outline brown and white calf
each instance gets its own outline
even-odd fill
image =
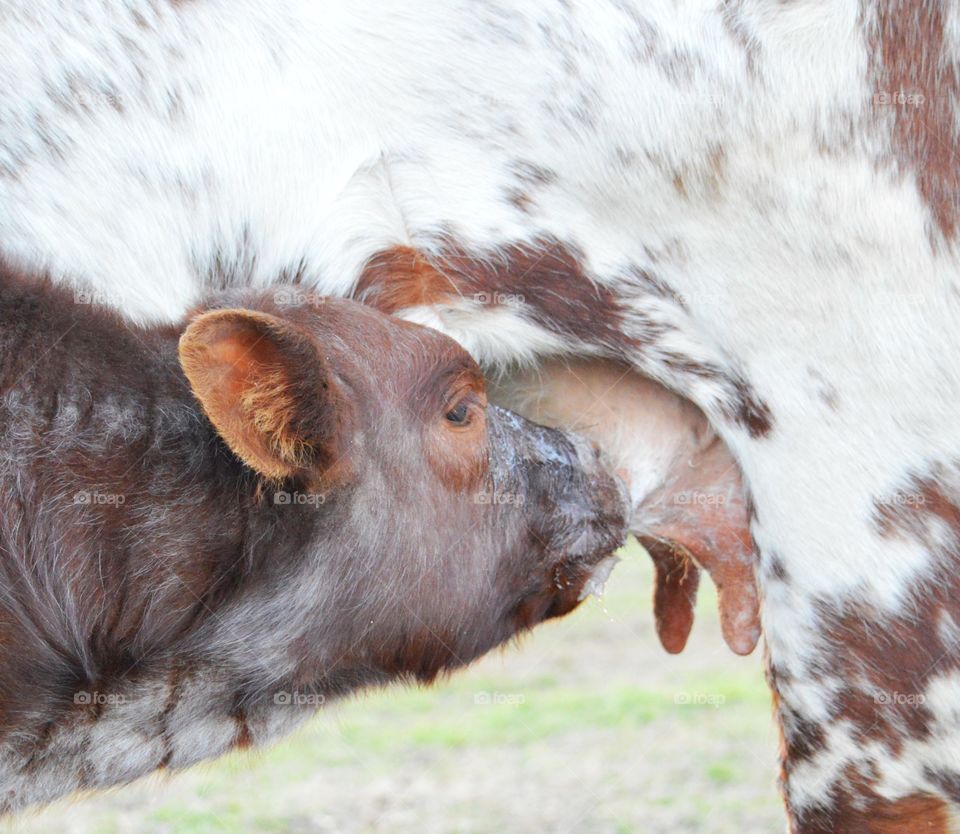
[[[784,790],[796,831],[943,830],[960,803],[960,379],[960,102],[960,14],[956,3],[931,0],[710,0],[680,4],[671,0],[246,0],[130,0],[108,8],[95,0],[7,0],[0,21],[0,250],[23,265],[50,265],[137,319],[175,319],[209,288],[295,279],[328,293],[354,296],[452,335],[502,381],[500,396],[563,424],[587,427],[631,475],[635,530],[651,545],[661,571],[657,599],[663,642],[679,649],[690,626],[689,594],[696,578],[675,554],[690,553],[724,584],[725,632],[736,650],[747,651],[757,637],[749,555],[756,544],[769,672],[783,734]]]
[[[181,768],[237,747],[263,742],[295,726],[326,699],[396,679],[432,680],[439,672],[463,665],[527,627],[575,608],[593,569],[625,536],[626,494],[600,466],[594,447],[486,404],[483,381],[475,362],[448,337],[341,299],[276,304],[273,293],[234,294],[195,316],[188,327],[128,327],[114,314],[74,302],[74,293],[0,269],[0,810],[12,810],[74,790],[120,784],[158,768]]]

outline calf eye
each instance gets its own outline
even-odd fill
[[[456,425],[466,425],[469,421],[469,407],[467,402],[463,401],[445,414],[445,419],[449,422]]]

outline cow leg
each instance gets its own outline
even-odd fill
[[[795,460],[788,480],[774,458],[772,443],[766,454],[743,455],[748,481],[765,500],[758,500],[752,530],[761,556],[759,572],[769,679],[782,732],[782,786],[795,832],[950,832],[960,801],[960,533],[959,481],[956,468],[930,465],[925,472],[891,481],[886,489],[868,489],[859,503],[849,479],[833,478],[834,468],[827,459]]]

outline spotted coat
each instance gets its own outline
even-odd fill
[[[661,637],[676,650],[689,630],[693,572],[675,570],[692,558],[732,587],[728,638],[737,650],[750,650],[754,604],[744,567],[754,551],[770,682],[783,735],[783,790],[794,831],[945,831],[960,802],[960,544],[960,468],[958,288],[960,16],[956,3],[921,0],[668,2],[664,0],[509,0],[385,3],[130,0],[108,17],[94,0],[11,0],[0,17],[0,251],[21,265],[44,265],[136,319],[174,319],[209,287],[287,281],[364,300],[450,334],[502,380],[504,400],[524,400],[532,414],[570,424],[583,416],[570,397],[607,402],[572,365],[536,379],[552,356],[594,362],[627,386],[591,425],[632,479],[635,525],[658,562]],[[677,495],[716,494],[732,499],[676,514]],[[714,460],[693,468],[704,477],[678,491],[678,461]]]

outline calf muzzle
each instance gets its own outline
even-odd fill
[[[606,465],[597,447],[589,441],[572,434],[539,426],[510,411],[491,406],[488,413],[491,465],[494,494],[523,496],[516,503],[521,506],[532,538],[542,555],[551,599],[541,600],[547,607],[543,613],[545,617],[562,615],[575,606],[587,581],[596,567],[622,545],[626,537],[630,506],[629,494],[625,485]]]

